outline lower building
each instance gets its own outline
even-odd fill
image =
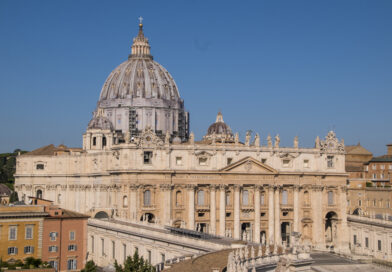
[[[49,215],[45,212],[44,206],[16,206],[12,207],[8,206],[0,206],[0,257],[3,261],[22,260],[28,257],[41,258],[42,256],[42,242],[44,222],[44,218]]]
[[[80,270],[84,267],[87,253],[87,222],[88,216],[60,208],[57,206],[52,205],[51,201],[40,199],[30,198],[29,203],[34,205],[0,206],[0,259],[7,261],[24,260],[29,257],[40,259],[47,262],[57,271]]]

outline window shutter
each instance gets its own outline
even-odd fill
[[[77,245],[75,245],[74,248],[75,252],[77,249]]]
[[[15,254],[18,254],[18,249],[19,248],[15,247]]]
[[[34,247],[32,245],[31,249],[31,253],[34,253]]]

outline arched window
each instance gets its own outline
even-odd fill
[[[260,196],[260,205],[265,205],[265,194],[263,191]]]
[[[61,204],[62,199],[60,198],[62,197],[61,194],[58,194],[57,199],[58,204]]]
[[[177,191],[176,194],[176,206],[180,206],[182,203],[182,193],[181,191]]]
[[[309,206],[310,204],[310,198],[309,193],[310,192],[306,191],[304,193],[304,202],[305,206]]]
[[[230,198],[230,191],[225,194],[226,200],[225,199],[226,206],[227,206],[231,205]]]
[[[151,192],[150,190],[146,190],[145,192],[144,190],[144,198],[143,196],[144,203],[143,201],[144,205],[145,206],[150,206],[151,204]]]
[[[123,207],[128,207],[128,197],[127,196],[123,196]]]
[[[248,190],[244,190],[242,194],[242,204],[246,206],[247,205],[249,205],[249,192]]]
[[[198,205],[204,205],[204,192],[205,191],[202,190],[198,191],[197,197],[197,201]]]
[[[36,191],[36,196],[38,199],[42,199],[43,195],[42,190],[41,191],[40,189]]]
[[[333,193],[334,192],[330,191],[328,193],[328,205],[333,205],[334,204]]]
[[[108,144],[107,143],[105,135],[102,139],[102,147],[104,147]]]
[[[96,138],[97,137],[93,137],[93,144],[92,142],[93,146],[96,146],[96,141],[97,143]]]
[[[287,205],[288,203],[288,194],[287,190],[283,190],[282,193],[282,205]]]

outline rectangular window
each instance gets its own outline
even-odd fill
[[[52,241],[56,241],[57,235],[58,235],[57,232],[50,232],[49,237],[50,235],[50,240]]]
[[[114,260],[115,256],[115,243],[116,242],[112,241],[112,257]]]
[[[288,194],[287,190],[283,190],[282,193],[282,205],[287,205],[288,203]]]
[[[233,159],[231,158],[227,158],[227,165],[230,165],[231,164]]]
[[[369,238],[367,237],[365,237],[365,247],[368,248],[369,246]]]
[[[372,167],[373,170],[376,170],[377,169],[377,165],[375,164],[373,164]]]
[[[182,164],[182,157],[176,157],[176,164],[177,166],[181,166]]]
[[[58,262],[56,261],[49,261],[49,265],[53,268],[56,270],[54,271],[58,271]]]
[[[381,240],[378,240],[378,251],[381,251],[382,249],[382,247]]]
[[[385,169],[385,165],[380,165],[380,169],[383,170]]]
[[[328,205],[334,205],[334,196],[332,191],[329,191],[328,194]]]
[[[17,226],[10,226],[9,229],[9,240],[17,240]]]
[[[73,231],[71,231],[69,236],[69,240],[73,241],[74,239],[75,241],[75,232]]]
[[[304,168],[309,168],[309,160],[304,160],[303,162]]]
[[[207,158],[205,157],[200,157],[199,160],[199,165],[202,166],[206,166],[207,164]]]
[[[242,196],[242,205],[246,206],[249,205],[249,192],[248,190],[244,190]]]
[[[26,226],[25,231],[25,239],[33,239],[33,227],[31,226]]]
[[[333,168],[334,166],[334,156],[327,156],[327,167],[329,168]]]
[[[153,154],[152,151],[145,151],[144,154],[143,158],[144,160],[144,164],[151,164],[152,162],[152,158]]]
[[[77,260],[75,259],[69,259],[67,262],[67,269],[70,270],[76,270],[77,268]]]
[[[49,252],[57,252],[58,251],[58,247],[56,246],[49,246]]]
[[[127,248],[125,243],[124,245],[123,243],[123,259],[125,263],[127,256],[126,248]]]
[[[32,246],[25,246],[24,249],[24,253],[27,254],[33,254],[34,252],[34,247]]]
[[[77,250],[77,246],[73,244],[69,245],[68,246],[68,251],[76,251]]]
[[[148,255],[148,263],[151,264],[152,256],[152,254],[150,250],[147,251]]]
[[[8,255],[14,255],[18,254],[18,248],[14,247],[9,247],[8,250]]]
[[[165,254],[162,253],[161,256],[161,262],[164,263],[165,263]]]
[[[377,174],[375,173],[373,173],[373,179],[377,179]]]
[[[355,246],[357,243],[357,237],[355,234],[353,237],[353,242]]]
[[[283,167],[289,167],[290,165],[290,160],[286,159],[284,159],[282,163],[283,163]]]
[[[44,164],[36,164],[36,169],[39,170],[44,170]]]
[[[358,205],[361,206],[362,206],[362,204],[361,200],[358,200]]]

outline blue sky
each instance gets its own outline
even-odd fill
[[[31,150],[50,143],[81,147],[82,136],[97,102],[102,85],[110,72],[128,56],[132,39],[138,32],[138,17],[143,15],[145,34],[149,38],[154,59],[163,65],[174,77],[191,116],[191,129],[199,139],[215,119],[218,109],[223,112],[224,120],[243,138],[247,130],[260,133],[264,144],[268,135],[280,134],[282,146],[292,146],[293,138],[298,134],[301,146],[312,147],[316,136],[323,137],[333,128],[339,138],[344,138],[347,145],[359,142],[377,156],[386,153],[385,144],[392,142],[391,108],[392,90],[392,1],[363,1],[357,0],[318,1],[314,0],[302,1],[116,1],[105,0],[63,1],[39,1],[1,0],[0,5],[0,152],[12,151],[16,148]]]

